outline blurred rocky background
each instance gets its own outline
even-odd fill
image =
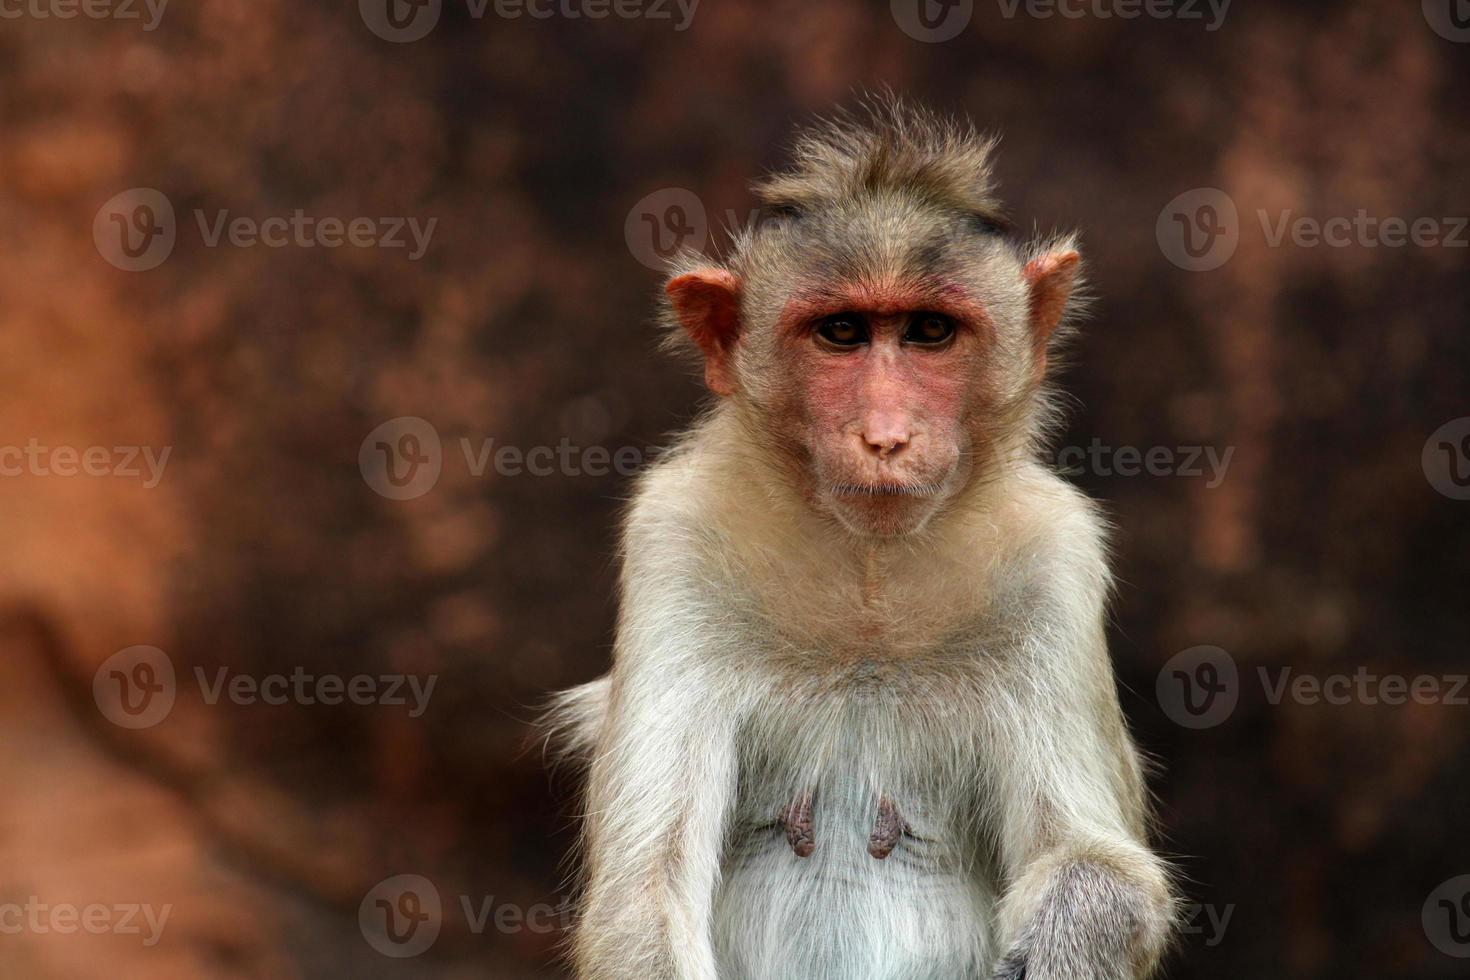
[[[573,798],[567,778],[548,775],[527,723],[545,694],[605,670],[615,607],[615,523],[634,469],[699,408],[698,380],[653,349],[657,253],[679,240],[719,242],[751,209],[746,180],[778,161],[791,125],[883,85],[1002,131],[1002,190],[1022,228],[1080,227],[1098,302],[1068,372],[1071,422],[1056,444],[1062,463],[1112,514],[1119,576],[1113,639],[1126,713],[1157,764],[1161,837],[1195,906],[1170,977],[1463,978],[1470,966],[1470,750],[1467,632],[1470,628],[1470,232],[1470,10],[1459,0],[1141,5],[980,1],[563,1],[483,6],[469,1],[0,0],[0,957],[0,976],[23,978],[557,978]],[[1334,704],[1288,683],[1364,675],[1437,681],[1439,694],[1394,704],[1368,681]],[[1416,242],[1361,222],[1313,245],[1309,223],[1431,219]],[[374,678],[371,695],[325,704],[358,674]],[[274,676],[318,695],[266,698]],[[424,704],[390,680],[434,681]]]

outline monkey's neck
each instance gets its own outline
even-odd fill
[[[864,609],[872,610],[875,606],[880,592],[880,561],[879,548],[877,544],[870,543],[866,550],[862,592]]]

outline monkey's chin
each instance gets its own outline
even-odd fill
[[[942,498],[937,489],[918,492],[911,490],[886,490],[882,488],[848,486],[831,488],[825,495],[826,507],[848,531],[859,536],[889,538],[906,536],[921,530],[939,508]]]

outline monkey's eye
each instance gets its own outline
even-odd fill
[[[867,327],[861,318],[853,314],[844,313],[831,316],[824,319],[818,324],[816,332],[819,337],[830,345],[841,348],[854,348],[869,340]]]
[[[924,312],[916,315],[909,325],[903,338],[905,343],[933,346],[944,344],[954,336],[955,330],[954,322],[948,317],[938,313]]]

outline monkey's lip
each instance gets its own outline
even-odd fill
[[[846,483],[833,485],[830,490],[833,496],[842,497],[930,497],[937,495],[940,489],[939,485],[926,483],[907,483],[887,481],[880,481],[871,483]]]

